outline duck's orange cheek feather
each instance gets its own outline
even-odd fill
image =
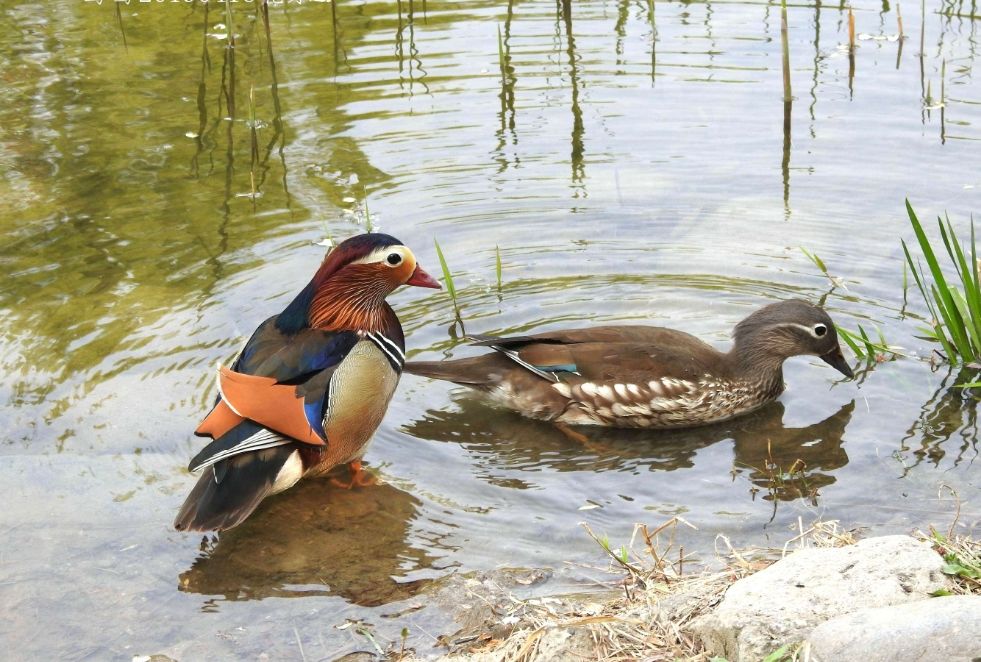
[[[224,404],[234,415],[252,420],[274,431],[312,445],[325,445],[326,440],[311,427],[306,414],[304,399],[297,395],[297,386],[277,384],[274,378],[253,376],[232,371],[222,366],[219,370],[219,385]],[[218,420],[230,420],[227,414],[221,413],[221,419],[216,418],[216,427]],[[211,420],[210,415],[201,426],[203,427]]]
[[[393,269],[392,268],[394,280],[399,284],[407,282],[412,276],[416,267],[416,263],[414,259],[408,258],[403,261],[397,268]]]

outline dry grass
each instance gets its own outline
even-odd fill
[[[637,524],[629,543],[614,549],[606,537],[597,535],[584,523],[582,528],[610,557],[609,571],[616,577],[608,586],[620,595],[605,599],[595,596],[541,597],[523,600],[498,586],[494,596],[474,591],[469,597],[489,608],[481,619],[474,620],[450,639],[442,638],[449,651],[443,659],[464,662],[526,662],[555,659],[618,662],[627,660],[708,662],[714,658],[688,630],[692,620],[714,609],[733,582],[759,571],[795,550],[810,547],[841,547],[857,542],[853,531],[842,529],[837,521],[817,521],[807,527],[799,518],[795,535],[780,548],[735,549],[725,536],[717,536],[716,557],[710,568],[687,554],[679,541],[683,527],[696,528],[678,516],[653,529]],[[981,595],[981,543],[968,536],[953,534],[961,503],[954,493],[958,511],[946,535],[932,529],[916,536],[929,542],[945,561],[944,570],[955,582],[952,593]],[[766,660],[797,660],[804,651],[782,647]]]
[[[946,484],[942,484],[937,497],[942,498],[944,492],[948,492],[954,501],[955,509],[954,518],[945,534],[940,534],[934,527],[929,527],[929,533],[918,531],[913,535],[931,544],[934,550],[943,557],[945,563],[942,569],[953,581],[952,594],[974,594],[981,595],[981,542],[967,535],[954,533],[960,518],[962,501],[956,491]]]
[[[807,528],[798,520],[798,534],[779,549],[736,550],[724,536],[717,537],[717,558],[711,570],[687,555],[677,539],[680,527],[692,526],[678,516],[652,530],[645,525],[636,525],[629,544],[616,549],[583,524],[585,531],[610,555],[610,570],[618,576],[611,584],[621,596],[599,602],[575,597],[563,598],[550,597],[522,600],[508,594],[495,610],[499,628],[486,623],[468,632],[457,633],[450,645],[449,660],[457,659],[472,662],[518,662],[552,659],[619,661],[624,660],[707,662],[712,657],[688,630],[689,622],[712,609],[735,581],[759,571],[794,549],[811,546],[834,547],[855,543],[851,532],[842,530],[835,521],[817,522]]]

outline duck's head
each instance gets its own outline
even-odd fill
[[[843,357],[834,324],[829,315],[821,308],[799,299],[793,299],[770,304],[753,313],[737,325],[734,332],[734,351],[745,360],[758,362],[764,364],[775,361],[781,363],[788,358],[800,355],[816,355],[847,377],[852,378],[854,374]]]
[[[278,317],[276,325],[282,332],[292,334],[310,326],[327,330],[343,328],[365,330],[377,329],[381,323],[386,297],[400,285],[407,285],[440,289],[441,285],[418,265],[412,251],[391,235],[378,233],[365,233],[345,240],[329,251],[313,278]]]
[[[328,252],[314,279],[318,287],[330,282],[367,289],[384,297],[402,285],[441,289],[441,284],[419,266],[412,251],[396,238],[383,233],[366,233],[349,238],[342,242]]]

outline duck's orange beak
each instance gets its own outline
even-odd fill
[[[410,286],[425,287],[427,288],[442,289],[441,284],[425,271],[417,264],[410,278],[405,284]]]

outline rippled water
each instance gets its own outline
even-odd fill
[[[211,365],[231,358],[257,322],[282,308],[318,265],[324,237],[342,238],[364,229],[366,219],[410,244],[430,271],[438,271],[432,240],[437,237],[455,274],[466,332],[511,332],[626,320],[676,326],[723,345],[734,322],[769,300],[798,296],[821,302],[847,328],[878,326],[889,341],[925,358],[933,348],[915,337],[925,311],[914,293],[904,302],[900,238],[912,236],[902,206],[908,196],[925,219],[947,212],[960,229],[981,206],[981,84],[973,78],[980,22],[962,2],[903,6],[904,41],[897,38],[897,5],[861,2],[854,8],[859,45],[849,57],[846,12],[836,5],[795,5],[788,9],[793,104],[782,104],[779,6],[761,3],[546,2],[280,3],[265,16],[256,4],[75,2],[4,2],[0,35],[0,310],[1,470],[7,502],[0,517],[0,640],[21,657],[119,659],[158,652],[187,660],[216,656],[328,659],[352,650],[374,650],[364,626],[384,649],[408,625],[411,646],[428,653],[449,616],[429,606],[428,585],[449,573],[513,566],[551,567],[557,572],[538,591],[576,589],[602,556],[577,523],[625,543],[635,522],[658,524],[679,513],[699,529],[684,533],[685,548],[709,556],[719,532],[738,545],[783,544],[797,519],[827,518],[878,532],[947,525],[954,515],[946,484],[962,497],[961,526],[979,526],[976,399],[952,386],[964,378],[915,358],[885,362],[850,383],[816,360],[794,359],[784,371],[790,389],[778,402],[744,419],[696,430],[655,433],[592,431],[585,443],[491,406],[460,388],[407,375],[366,459],[386,484],[350,492],[311,482],[272,500],[241,528],[216,538],[177,534],[169,523],[193,481],[183,468],[201,442],[189,434],[211,401]],[[428,358],[468,354],[447,294],[412,290],[393,295],[413,355]],[[834,289],[799,248],[816,252],[843,283]],[[765,465],[786,468],[803,461],[804,476],[776,482]],[[502,288],[495,283],[496,249],[503,260]]]

